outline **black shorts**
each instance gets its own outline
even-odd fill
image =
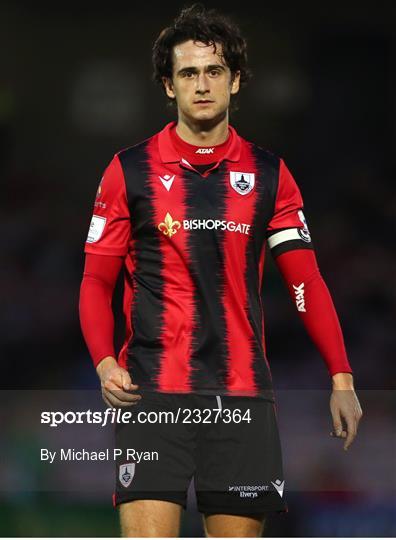
[[[186,508],[187,502],[187,492],[192,476],[194,480],[198,511],[206,514],[217,513],[244,515],[272,512],[287,512],[288,508],[284,498],[284,482],[281,449],[277,423],[275,403],[261,398],[207,395],[173,394],[141,391],[142,398],[137,405],[125,410],[131,411],[132,417],[129,423],[116,425],[115,447],[120,455],[116,458],[116,487],[114,495],[114,505],[138,499],[154,499],[175,502]]]

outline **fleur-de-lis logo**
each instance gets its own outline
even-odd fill
[[[164,222],[163,222],[158,225],[158,229],[165,235],[169,237],[169,238],[173,236],[180,229],[181,225],[182,224],[178,221],[173,221],[172,217],[171,216],[168,211],[165,217]]]

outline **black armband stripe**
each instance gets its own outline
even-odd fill
[[[290,240],[292,241],[287,241],[280,244],[271,250],[271,253],[274,258],[286,252],[299,249],[308,249],[313,250],[314,248],[312,242],[309,243],[297,240]]]
[[[285,252],[297,249],[314,249],[309,233],[307,229],[297,228],[287,228],[289,229],[278,230],[276,231],[268,237],[268,244],[271,250],[272,255],[275,257]]]

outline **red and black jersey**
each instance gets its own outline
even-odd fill
[[[230,127],[230,138],[224,158],[201,174],[172,144],[172,122],[148,140],[117,153],[106,170],[99,187],[85,251],[92,254],[121,256],[125,258],[125,278],[124,311],[126,318],[126,339],[119,356],[119,363],[130,371],[134,382],[142,388],[163,392],[259,396],[273,400],[272,378],[265,350],[264,321],[260,292],[262,284],[266,240],[276,256],[290,249],[310,249],[312,245],[302,210],[303,203],[298,187],[282,159],[243,139]]]

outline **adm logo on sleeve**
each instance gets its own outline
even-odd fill
[[[89,243],[94,243],[98,241],[101,237],[106,223],[106,218],[101,216],[93,215],[90,225],[88,235],[86,242]]]

